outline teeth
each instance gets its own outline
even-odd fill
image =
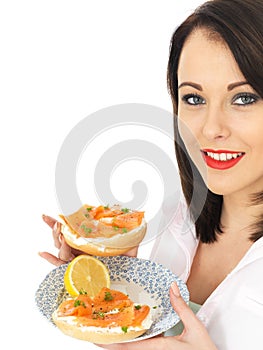
[[[216,152],[213,156],[214,159],[216,160],[220,160],[220,155],[217,153]]]
[[[222,153],[221,155],[220,153],[220,160],[222,161],[226,161],[227,159],[226,153]]]
[[[209,152],[205,152],[207,155],[208,156],[216,160],[225,161],[233,159],[237,159],[236,158],[241,156],[242,155],[241,151],[240,153],[217,153]]]

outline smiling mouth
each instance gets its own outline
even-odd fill
[[[215,169],[222,170],[228,169],[234,166],[242,159],[245,154],[244,152],[232,152],[223,150],[219,151],[210,150],[204,149],[206,150],[201,150],[201,152],[205,161],[208,166]]]
[[[216,153],[207,151],[203,151],[204,154],[209,157],[215,160],[220,161],[228,161],[240,157],[245,153],[241,152],[235,153],[224,152]]]

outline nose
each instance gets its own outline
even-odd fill
[[[202,131],[203,135],[209,140],[213,141],[214,140],[221,140],[226,139],[230,134],[230,129],[228,125],[228,122],[226,113],[220,108],[218,108],[210,106],[210,108],[207,108],[206,113],[203,120]]]

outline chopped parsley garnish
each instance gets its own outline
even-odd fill
[[[141,309],[141,305],[136,305],[135,308],[137,310]]]
[[[98,317],[102,318],[103,320],[105,317],[105,313],[101,312],[94,312],[93,315],[92,319],[93,318],[94,319],[98,319]]]
[[[83,226],[82,224],[80,228],[83,229],[86,234],[88,234],[92,232],[92,229],[83,224]]]
[[[120,210],[124,213],[128,213],[130,210],[127,208],[123,208]]]
[[[74,303],[74,307],[83,306],[85,309],[86,307],[86,306],[84,302],[79,300],[75,300]]]
[[[83,295],[87,295],[87,292],[82,288],[83,289],[79,290],[79,294]]]
[[[121,328],[124,333],[127,333],[128,329],[128,327],[127,326],[124,326],[122,327]]]
[[[157,309],[157,306],[153,306],[153,309]]]
[[[111,292],[106,291],[105,294],[104,299],[105,301],[109,301],[113,300],[114,297],[113,296],[111,293]]]
[[[116,231],[120,228],[118,226],[113,226],[114,230]]]
[[[127,228],[123,228],[122,231],[123,233],[127,233],[128,232]]]
[[[87,207],[86,209],[87,211],[91,211],[92,209],[92,207]]]

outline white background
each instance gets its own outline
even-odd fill
[[[38,349],[56,348],[69,349],[96,349],[94,345],[69,338],[63,335],[43,318],[35,306],[34,295],[39,284],[53,267],[39,257],[37,252],[43,250],[54,251],[50,230],[43,223],[41,217],[43,213],[55,216],[59,213],[55,190],[55,164],[62,142],[70,131],[80,120],[102,108],[122,103],[146,103],[172,111],[171,104],[166,85],[166,70],[170,38],[175,28],[201,1],[167,0],[163,1],[137,0],[130,1],[112,0],[80,1],[36,0],[14,1],[10,0],[0,3],[1,62],[0,69],[1,160],[1,243],[2,247],[1,268],[1,319],[2,325],[1,344],[5,343],[5,349],[33,346]],[[148,257],[146,247],[139,252],[141,256]],[[91,189],[93,185],[87,182]]]

